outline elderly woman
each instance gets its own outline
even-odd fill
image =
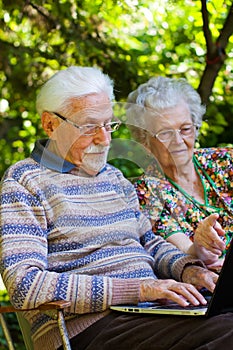
[[[155,77],[140,86],[128,95],[127,112],[128,122],[131,126],[134,137],[152,154],[154,159],[143,175],[135,184],[140,202],[141,208],[151,220],[155,232],[187,253],[195,254],[204,261],[209,268],[217,269],[221,267],[225,250],[233,234],[233,148],[213,148],[195,149],[195,141],[198,135],[205,109],[198,94],[185,79],[179,79],[160,77]]]

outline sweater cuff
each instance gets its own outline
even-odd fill
[[[140,280],[136,279],[112,279],[112,296],[111,305],[128,304],[136,304],[139,302],[140,292]]]
[[[173,267],[173,278],[174,278],[178,281],[182,281],[182,275],[185,268],[186,267],[191,265],[198,266],[205,268],[206,268],[206,266],[202,260],[193,258],[193,256],[189,255],[187,255],[183,257],[176,262]]]

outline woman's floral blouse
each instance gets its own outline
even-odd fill
[[[194,151],[193,162],[203,184],[205,199],[204,203],[200,203],[189,195],[176,184],[164,176],[164,175],[157,164],[151,164],[144,175],[136,181],[135,185],[142,210],[152,221],[154,232],[166,238],[177,232],[182,232],[191,239],[195,233],[195,229],[200,221],[212,213],[219,213],[220,217],[219,220],[226,233],[228,243],[233,233],[233,148],[207,148],[205,149],[198,149]]]

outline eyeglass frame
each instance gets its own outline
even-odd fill
[[[153,137],[157,139],[161,142],[164,143],[172,140],[175,134],[178,132],[180,136],[182,139],[187,137],[191,136],[191,134],[189,135],[183,135],[181,134],[182,128],[182,127],[179,129],[168,129],[165,131],[161,131],[153,135]],[[160,140],[158,136],[159,136],[160,133],[164,133],[162,132],[171,132],[173,133],[171,137],[172,138],[170,138],[166,140]],[[193,131],[194,133],[196,128],[196,130],[198,129],[198,125],[193,123],[193,124],[190,125],[190,127],[193,127]]]
[[[122,121],[118,120],[114,122],[103,123],[103,125],[93,124],[85,124],[81,126],[77,124],[71,120],[65,117],[59,113],[57,112],[48,112],[54,114],[59,118],[71,125],[80,130],[88,126],[93,126],[93,127],[96,131],[93,133],[85,134],[87,133],[83,133],[80,135],[85,136],[92,136],[96,135],[99,131],[100,129],[104,127],[107,132],[112,133],[118,130],[121,124],[121,122]],[[118,126],[117,127],[115,130],[107,130],[106,127],[108,125],[110,126],[114,124]],[[97,127],[97,131],[96,129]]]

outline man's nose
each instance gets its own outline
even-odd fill
[[[94,144],[100,144],[104,146],[109,146],[111,141],[111,133],[107,131],[106,130],[104,126],[100,127],[99,129],[95,136],[94,134],[94,138],[93,140]]]

